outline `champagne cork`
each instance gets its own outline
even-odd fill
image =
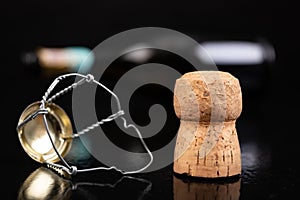
[[[209,178],[228,177],[241,174],[241,152],[236,127],[236,119],[240,116],[242,109],[242,95],[239,80],[229,73],[220,71],[196,71],[184,74],[183,76],[176,80],[174,91],[174,106],[175,112],[180,121],[180,125],[177,136],[174,157],[175,158],[173,168],[175,173],[180,174],[185,174],[189,176]]]

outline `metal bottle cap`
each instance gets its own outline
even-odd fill
[[[116,94],[115,94],[101,83],[95,80],[91,74],[85,75],[77,73],[70,73],[57,77],[51,84],[40,102],[35,102],[26,107],[20,117],[17,127],[18,136],[21,144],[26,153],[33,159],[41,163],[45,163],[47,167],[55,170],[56,171],[64,172],[68,175],[74,175],[80,172],[84,172],[98,170],[109,170],[114,169],[124,174],[129,174],[138,173],[150,166],[153,161],[153,155],[145,143],[138,129],[132,124],[127,124],[126,120],[123,116],[125,112],[121,109],[121,105],[119,99]],[[123,121],[123,125],[125,129],[132,128],[137,134],[150,157],[150,160],[147,165],[139,169],[130,171],[123,171],[114,166],[108,167],[96,167],[81,169],[77,169],[77,167],[69,164],[64,158],[68,153],[71,148],[73,138],[78,137],[84,134],[106,122],[112,121],[120,117]],[[111,115],[99,121],[76,133],[73,133],[71,121],[65,111],[60,107],[52,102],[59,97],[71,90],[85,83],[93,83],[103,88],[114,97],[118,107],[118,111]],[[62,90],[51,96],[49,96],[57,84],[61,81],[72,76],[79,76],[81,79]],[[61,161],[62,164],[56,164],[57,161]]]
[[[37,112],[40,110],[41,102],[35,102],[31,104],[24,110],[19,119],[18,133],[19,139],[22,146],[26,153],[33,159],[41,163],[50,162],[55,162],[59,161],[59,158],[54,150],[50,140],[49,139],[45,125],[43,122],[43,115],[39,115]],[[71,147],[72,143],[72,134],[73,132],[71,122],[68,116],[64,110],[56,104],[52,103],[45,104],[45,108],[47,111],[46,118],[50,134],[53,141],[59,153],[64,156],[68,153]],[[27,120],[31,118],[30,122]]]

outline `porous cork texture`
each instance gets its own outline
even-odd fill
[[[175,159],[173,168],[175,173],[198,177],[214,178],[221,177],[227,177],[237,175],[241,173],[241,155],[236,126],[236,119],[240,116],[242,109],[242,97],[240,85],[238,79],[227,72],[217,71],[197,71],[186,73],[176,81],[174,92],[174,107],[177,117],[180,118],[180,125],[177,136],[175,151],[174,155]]]

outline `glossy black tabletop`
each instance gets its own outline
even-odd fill
[[[142,5],[127,5],[123,2],[119,3],[129,9],[125,9],[104,1],[103,5],[94,1],[90,4],[75,2],[63,3],[57,6],[30,1],[19,5],[7,4],[1,16],[5,22],[3,42],[1,85],[2,118],[1,123],[2,130],[1,147],[1,199],[26,199],[33,184],[40,192],[31,193],[31,199],[172,199],[177,200],[196,199],[291,199],[298,195],[299,184],[298,155],[298,102],[295,96],[297,78],[297,56],[295,56],[295,33],[289,33],[290,28],[285,21],[294,17],[289,15],[278,17],[275,13],[283,8],[272,1],[257,3],[250,1],[244,5],[238,4],[238,1],[229,5],[223,4],[202,3],[206,10],[198,13],[200,4],[177,4],[155,2]],[[61,47],[75,45],[87,46],[92,48],[105,39],[124,30],[145,26],[154,26],[175,29],[196,38],[207,37],[211,35],[215,38],[257,38],[261,36],[274,45],[276,52],[276,60],[268,66],[267,72],[262,73],[266,66],[262,65],[247,69],[246,73],[240,68],[219,68],[219,70],[229,71],[239,78],[242,84],[243,102],[243,110],[236,123],[242,158],[242,173],[238,176],[221,179],[200,179],[181,176],[174,173],[172,163],[156,171],[125,176],[113,170],[91,172],[77,175],[71,179],[65,179],[31,159],[23,150],[18,138],[16,128],[21,112],[32,102],[40,99],[49,85],[57,75],[39,70],[26,68],[20,61],[20,53],[40,45]],[[175,137],[180,120],[174,115],[172,93],[165,93],[159,88],[152,89],[150,93],[141,91],[133,105],[132,114],[141,126],[148,110],[144,108],[157,103],[164,105],[170,119],[158,137],[148,141],[150,148],[156,149],[155,143],[167,143],[171,137]],[[80,167],[88,167],[99,163],[91,157],[80,159],[78,152],[87,153],[80,140],[73,140],[75,145],[66,159]],[[176,56],[172,55],[156,61],[172,65],[177,62]],[[102,81],[106,84],[114,83],[116,77],[104,77]],[[60,105],[70,110],[69,98]],[[208,14],[207,20],[201,20],[196,28],[194,19],[205,18]],[[122,139],[114,136],[113,141],[122,145]],[[113,127],[105,127],[106,132],[114,131]],[[255,81],[255,88],[246,83]],[[155,16],[152,10],[158,9]],[[116,64],[122,64],[121,58]],[[212,10],[219,14],[212,15]],[[141,12],[148,9],[152,11]],[[178,60],[178,65],[183,60]],[[140,4],[136,0],[134,4]]]
[[[255,98],[249,96],[243,103],[244,108],[241,116],[237,121],[237,129],[242,155],[242,172],[239,176],[222,179],[198,179],[178,175],[173,172],[173,164],[156,171],[127,176],[122,175],[114,170],[89,172],[77,175],[70,180],[61,177],[41,164],[34,161],[24,152],[18,140],[15,130],[14,123],[10,122],[11,126],[9,130],[13,133],[10,137],[9,143],[3,145],[4,149],[2,153],[3,163],[1,168],[8,177],[3,179],[4,187],[3,194],[25,200],[31,185],[40,184],[40,190],[50,194],[44,198],[44,192],[37,193],[37,199],[41,198],[50,199],[54,198],[63,199],[100,199],[104,198],[115,199],[123,198],[130,199],[251,199],[279,199],[292,198],[296,195],[299,184],[296,160],[297,156],[296,143],[295,139],[290,138],[292,134],[283,129],[281,122],[277,121],[277,113],[272,111],[274,102],[266,96],[260,96],[259,101]],[[80,159],[85,153],[84,147],[79,139],[73,141],[73,148],[67,158],[71,163],[75,163],[80,168],[92,166],[99,163],[93,159]],[[24,83],[32,84],[31,89],[35,88],[41,92],[41,89],[33,86],[44,81],[36,79],[29,81],[20,76],[18,80],[24,79]],[[12,117],[16,123],[23,104],[20,104]],[[174,126],[178,126],[178,121],[174,120]],[[42,179],[46,176],[46,182]],[[33,97],[37,95],[32,92]],[[31,97],[28,96],[28,103]]]

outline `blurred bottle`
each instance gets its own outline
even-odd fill
[[[88,73],[92,66],[94,62],[94,57],[93,53],[89,48],[78,46],[73,46],[69,47],[60,48],[46,47],[39,47],[32,51],[26,51],[21,54],[21,60],[24,65],[28,67],[41,69],[47,72],[76,72],[80,70],[81,73]]]
[[[246,37],[239,37],[235,38],[223,36],[217,36],[203,37],[195,36],[194,38],[199,44],[199,48],[194,49],[194,52],[205,64],[206,58],[201,55],[208,55],[207,66],[212,62],[217,66],[218,70],[228,72],[237,77],[240,81],[244,94],[249,94],[254,92],[255,95],[262,91],[268,82],[268,78],[276,59],[275,50],[272,44],[266,40]],[[28,67],[41,69],[48,74],[52,73],[71,72],[89,73],[95,61],[96,56],[101,57],[88,48],[80,46],[72,46],[61,48],[39,47],[32,51],[26,51],[21,54],[21,60],[24,65]],[[119,79],[125,73],[136,66],[148,63],[159,63],[167,65],[176,69],[182,73],[188,72],[194,69],[193,67],[186,67],[189,63],[175,55],[167,51],[151,48],[141,45],[137,48],[137,44],[133,44],[132,50],[122,55],[111,64],[105,75],[111,75],[107,78]],[[166,46],[175,45],[173,41],[167,38],[163,38],[157,42],[163,41]],[[181,48],[182,43],[178,43],[179,48]]]
[[[267,85],[268,81],[272,68],[275,64],[275,52],[274,48],[272,44],[265,40],[236,40],[216,40],[204,41],[200,43],[201,47],[195,51],[201,51],[205,50],[206,52],[216,65],[219,70],[228,72],[237,77],[239,80],[243,90],[245,91],[245,94],[255,92],[257,95],[259,91],[263,91],[264,87]]]
[[[239,79],[244,94],[255,94],[255,95],[264,93],[265,86],[269,83],[269,78],[275,64],[276,58],[274,46],[267,39],[245,38],[231,38],[224,36],[217,37],[203,37],[205,38],[194,37],[199,44],[196,48],[191,51],[195,54],[194,56],[199,58],[203,64],[203,69],[215,69],[216,65],[218,71],[224,71],[230,73]],[[189,64],[186,60],[178,58],[180,57],[169,52],[157,49],[145,48],[141,47],[126,54],[125,54],[116,62],[114,67],[119,69],[130,68],[126,70],[128,71],[131,67],[148,63],[161,63],[174,68],[183,74],[196,69],[192,66],[187,68]],[[165,37],[164,42],[166,46],[175,45],[174,42]],[[209,67],[211,65],[215,65],[215,66]],[[178,46],[182,45],[181,42]]]

